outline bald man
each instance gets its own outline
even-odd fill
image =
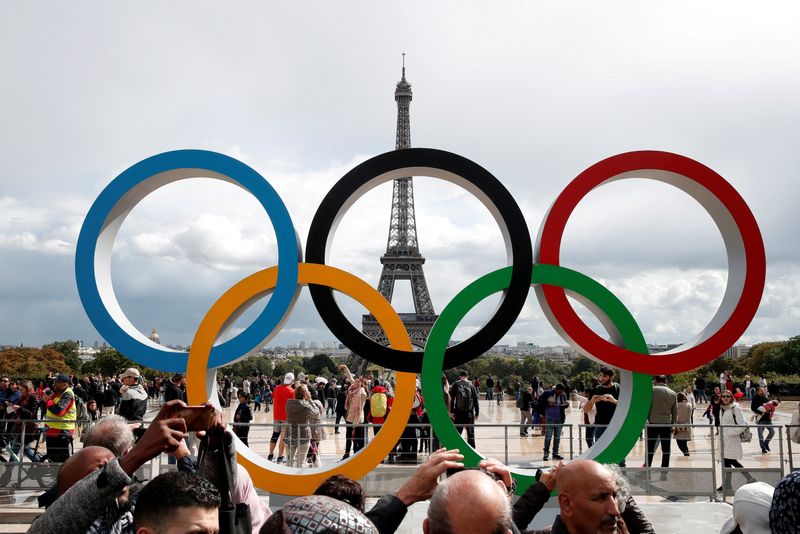
[[[511,510],[508,495],[504,484],[481,470],[465,470],[455,474],[439,485],[430,501],[428,516],[423,523],[423,533],[428,534],[459,532],[468,532],[476,534],[511,534]]]
[[[552,527],[551,534],[593,534],[597,532],[618,533],[623,525],[616,498],[617,491],[614,474],[602,465],[591,460],[574,460],[562,468],[558,475],[556,484],[560,511]]]
[[[76,452],[62,464],[57,475],[57,484],[58,496],[62,495],[77,482],[96,470],[101,468],[111,461],[115,457],[114,453],[105,447],[97,446],[86,446]]]

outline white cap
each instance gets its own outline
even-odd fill
[[[135,368],[129,368],[121,374],[119,378],[121,379],[127,377],[133,377],[138,379],[141,375],[139,370]]]
[[[285,375],[283,383],[286,384],[290,384],[294,381],[295,377],[293,373],[289,372]]]
[[[315,379],[315,380],[319,385],[319,383],[323,384],[327,384],[328,382],[328,381],[325,377],[321,376],[317,376]]]

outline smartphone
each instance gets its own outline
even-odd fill
[[[214,413],[214,406],[186,406],[177,408],[171,417],[178,418],[182,418],[185,420],[187,431],[204,431],[210,428]]]

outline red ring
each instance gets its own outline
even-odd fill
[[[562,191],[545,217],[537,242],[536,251],[538,263],[560,265],[560,247],[566,223],[577,205],[591,190],[625,173],[650,170],[671,172],[697,183],[720,202],[732,217],[741,238],[745,256],[743,287],[739,299],[727,321],[707,339],[687,348],[666,354],[647,356],[618,347],[597,335],[575,313],[562,288],[553,286],[542,286],[539,293],[542,306],[549,309],[555,326],[587,352],[614,367],[647,374],[672,374],[696,368],[720,356],[735,343],[744,332],[757,311],[765,284],[766,264],[763,240],[755,218],[742,197],[723,177],[704,165],[689,158],[668,152],[654,151],[636,151],[616,155],[594,164],[579,175]]]

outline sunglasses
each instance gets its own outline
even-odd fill
[[[725,398],[732,398],[732,395],[723,395],[720,397]]]

